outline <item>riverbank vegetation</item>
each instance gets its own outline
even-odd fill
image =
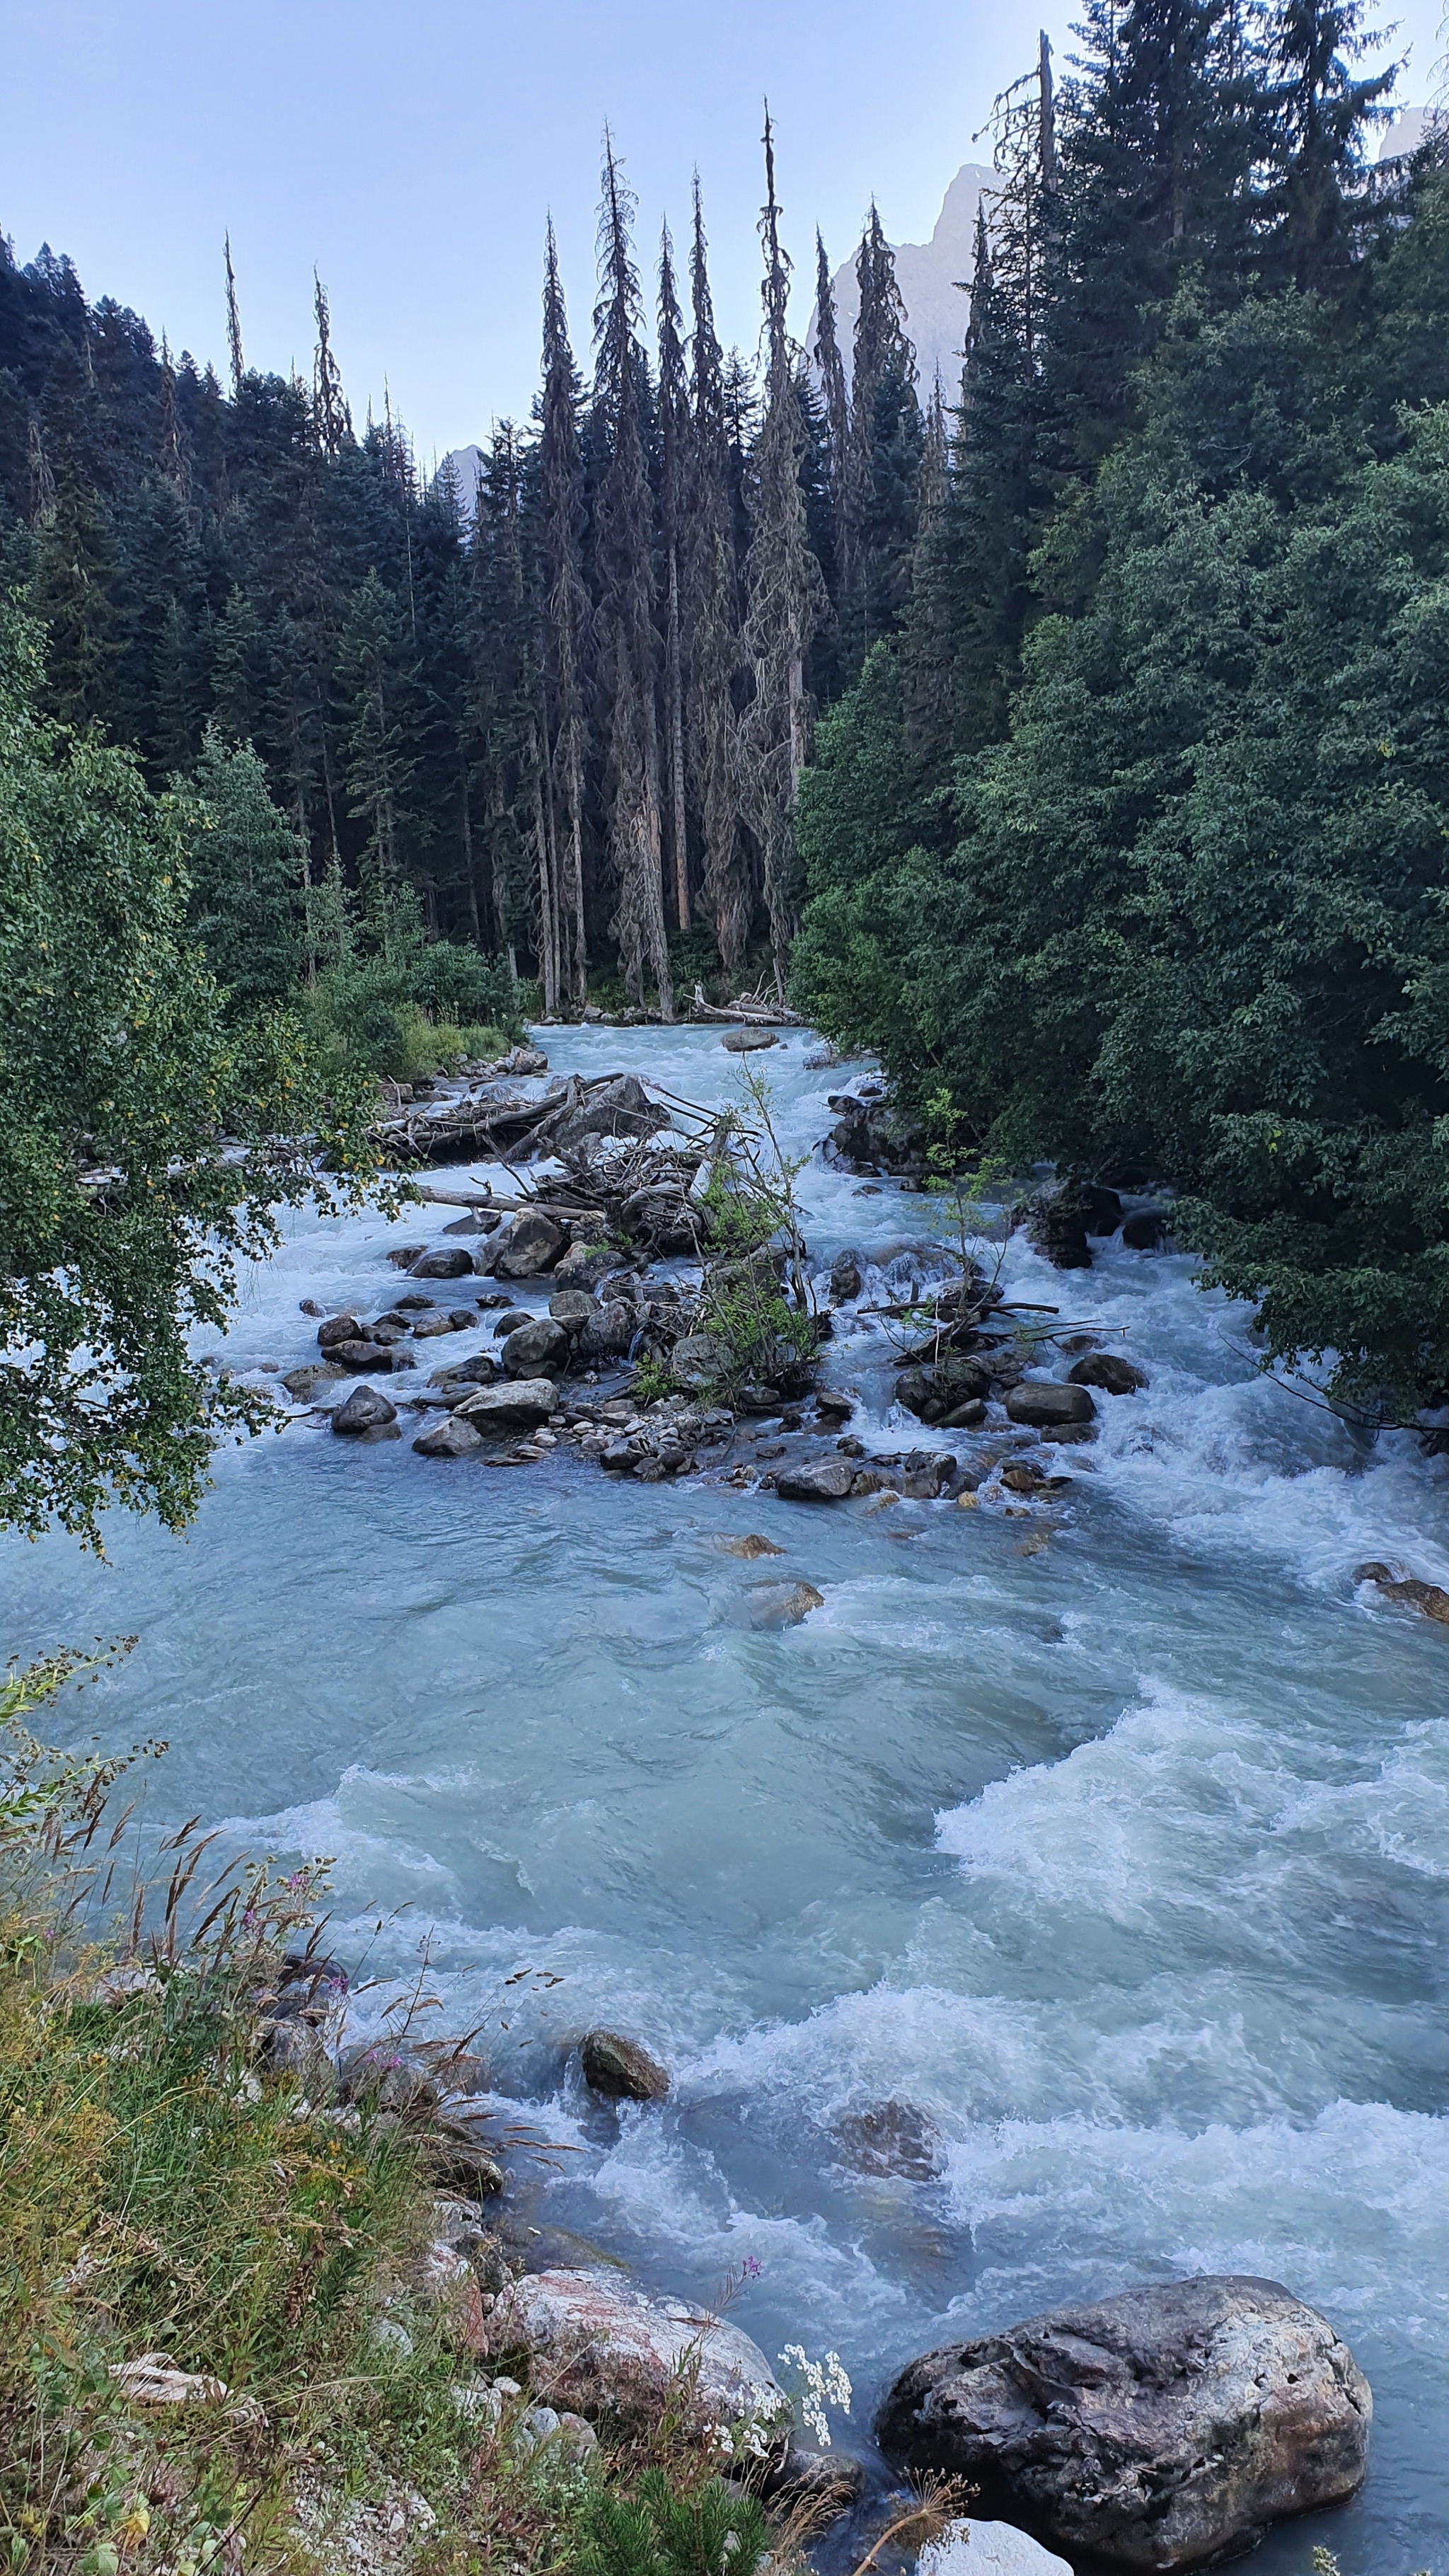
[[[241,2570],[408,2566],[435,2576],[506,2562],[515,2571],[575,2566],[595,2576],[716,2576],[757,2565],[770,2535],[761,2510],[742,2489],[721,2484],[710,2449],[672,2434],[666,2411],[653,2441],[608,2429],[587,2453],[528,2436],[537,2391],[477,2374],[474,2275],[456,2261],[442,2297],[435,2281],[438,2179],[428,2122],[357,2086],[339,2109],[309,2027],[308,1998],[337,1974],[316,1948],[320,1874],[236,1867],[205,1889],[204,1846],[181,1836],[153,1881],[134,1878],[139,1844],[115,1798],[129,1764],[50,1752],[26,1723],[95,1667],[66,1655],[0,1683],[0,2544],[15,2575],[67,2566],[79,2576],[241,2576]]]
[[[1403,1420],[1449,1387],[1444,1121],[1449,1112],[1448,738],[1444,719],[1449,183],[1434,135],[1409,164],[1365,166],[1385,84],[1358,76],[1355,12],[1294,3],[1251,22],[1215,7],[1090,12],[1086,58],[1055,100],[1046,66],[1001,107],[999,173],[978,240],[962,398],[923,479],[908,599],[847,697],[821,726],[800,820],[811,897],[796,961],[796,999],[835,1036],[875,1047],[917,1106],[943,1098],[977,1151],[1056,1161],[1095,1179],[1176,1184],[1178,1238],[1206,1253],[1209,1277],[1258,1302],[1267,1351],[1286,1360],[1332,1352],[1335,1390]]]

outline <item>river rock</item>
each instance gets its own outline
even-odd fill
[[[581,1288],[567,1287],[555,1291],[549,1301],[549,1317],[572,1334],[578,1333],[598,1315],[598,1302],[590,1292]]]
[[[641,1330],[641,1317],[635,1306],[623,1297],[600,1302],[595,1314],[583,1327],[576,1338],[575,1353],[580,1363],[591,1364],[627,1356],[636,1334]]]
[[[331,1344],[326,1356],[344,1371],[353,1374],[392,1373],[399,1364],[391,1345],[360,1338]]]
[[[319,1387],[329,1381],[335,1381],[346,1373],[339,1365],[328,1360],[318,1364],[306,1365],[286,1373],[280,1382],[298,1402],[309,1403]]]
[[[1093,1216],[1092,1193],[1077,1183],[1064,1180],[1027,1198],[1015,1212],[1016,1223],[1024,1224],[1032,1246],[1059,1270],[1091,1267],[1092,1257],[1087,1238]]]
[[[495,1339],[502,1341],[536,1319],[529,1310],[512,1305],[506,1305],[495,1321],[492,1328]]]
[[[1069,2562],[1043,2546],[1024,2531],[1006,2522],[959,2518],[947,2524],[937,2538],[922,2549],[917,2562],[917,2576],[1074,2576]]]
[[[422,1279],[448,1280],[473,1275],[475,1259],[463,1245],[438,1245],[427,1251],[411,1265],[409,1276]]]
[[[505,1279],[533,1278],[551,1269],[567,1243],[563,1229],[551,1218],[536,1209],[527,1209],[516,1215],[498,1253],[494,1267],[496,1275]]]
[[[933,2120],[917,2106],[892,2098],[843,2115],[835,2125],[834,2136],[844,2161],[857,2171],[872,2176],[898,2176],[921,2181],[934,2179],[942,2169],[942,2140]]]
[[[331,1430],[337,1434],[354,1436],[388,1426],[396,1421],[397,1409],[388,1398],[370,1386],[358,1386],[331,1414]]]
[[[1083,1386],[1050,1381],[1027,1380],[1008,1391],[1005,1410],[1011,1422],[1034,1428],[1045,1428],[1062,1425],[1073,1426],[1092,1421],[1096,1412],[1091,1393]]]
[[[758,1585],[751,1594],[749,1605],[750,1624],[757,1628],[778,1628],[801,1623],[813,1610],[824,1606],[824,1596],[809,1582],[802,1582],[792,1587],[782,1584]]]
[[[1128,1395],[1146,1386],[1148,1382],[1145,1370],[1121,1355],[1098,1351],[1077,1360],[1069,1372],[1069,1382],[1079,1386],[1098,1388],[1114,1396]]]
[[[668,1112],[651,1100],[638,1075],[625,1073],[599,1085],[561,1119],[551,1138],[552,1151],[567,1152],[595,1137],[648,1137],[669,1124]]]
[[[722,1035],[721,1044],[725,1050],[737,1054],[767,1049],[778,1043],[776,1031],[758,1028],[739,1027],[728,1030]]]
[[[1357,1583],[1371,1581],[1388,1597],[1415,1608],[1437,1622],[1449,1625],[1449,1591],[1418,1578],[1396,1579],[1388,1566],[1373,1560],[1356,1568],[1353,1579]]]
[[[559,1289],[582,1289],[592,1293],[611,1272],[617,1270],[619,1256],[612,1246],[575,1241],[559,1261],[552,1275]]]
[[[1146,1251],[1155,1251],[1161,1248],[1166,1238],[1168,1229],[1164,1212],[1156,1209],[1136,1211],[1125,1218],[1121,1230],[1121,1241],[1125,1248]]]
[[[777,2512],[806,2518],[806,2538],[817,2535],[827,2524],[851,2509],[864,2492],[867,2477],[862,2461],[836,2450],[817,2451],[792,2440],[782,2461],[757,2483],[767,2500]]]
[[[319,1326],[316,1337],[320,1350],[325,1354],[338,1344],[363,1338],[362,1329],[356,1317],[350,1313],[327,1317]]]
[[[777,1476],[775,1490],[780,1498],[789,1501],[817,1503],[843,1500],[850,1493],[855,1471],[850,1461],[837,1457],[785,1468]]]
[[[847,1302],[860,1297],[863,1283],[862,1257],[854,1251],[845,1251],[838,1255],[832,1265],[829,1282],[829,1295],[833,1303]]]
[[[622,2035],[600,2027],[585,2034],[580,2051],[582,2073],[591,2089],[611,2099],[627,2099],[640,2102],[663,2099],[670,2089],[667,2071],[639,2044]]]
[[[524,2351],[553,2398],[588,2417],[606,2411],[632,2428],[646,2430],[677,2409],[687,2436],[712,2443],[733,2430],[783,2443],[792,2409],[759,2348],[737,2328],[686,2301],[651,2297],[604,2271],[558,2269],[525,2276],[502,2291],[485,2323],[487,2355],[494,2362]]]
[[[426,1339],[439,1337],[476,1326],[477,1316],[459,1309],[445,1312],[435,1312],[419,1317],[410,1325],[413,1338]]]
[[[484,1434],[494,1430],[501,1432],[544,1423],[558,1407],[558,1391],[549,1379],[536,1379],[483,1387],[455,1410],[453,1418],[468,1421]]]
[[[708,1334],[687,1334],[674,1344],[669,1361],[671,1373],[680,1385],[694,1391],[706,1389],[721,1379],[729,1369],[730,1355],[723,1342]]]
[[[483,1445],[480,1433],[453,1411],[421,1434],[412,1444],[415,1452],[425,1457],[451,1459],[478,1451]]]
[[[445,1237],[467,1237],[493,1234],[502,1222],[501,1212],[495,1209],[475,1210],[443,1227]]]
[[[567,1365],[571,1349],[570,1337],[563,1325],[549,1317],[533,1318],[503,1340],[501,1355],[504,1369],[509,1376],[521,1379],[537,1378],[551,1370],[563,1371]]]
[[[886,2395],[875,2428],[886,2457],[907,2471],[964,2476],[992,2502],[999,2498],[1072,2555],[1094,2553],[1112,2567],[1155,2572],[1197,2567],[1248,2548],[1274,2520],[1343,2502],[1362,2481],[1372,2403],[1368,2384],[1328,2323],[1279,2284],[1251,2277],[1202,2276],[1138,2288],[1094,2304],[1058,2308],[1001,2333],[935,2350],[909,2365]]]
[[[723,1538],[718,1543],[721,1553],[748,1560],[753,1560],[763,1556],[783,1554],[784,1550],[766,1538],[757,1534],[748,1534],[737,1538]]]

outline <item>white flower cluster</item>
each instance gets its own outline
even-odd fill
[[[851,2408],[852,2384],[836,2352],[828,2352],[820,2363],[810,2360],[801,2345],[787,2345],[778,2356],[782,2365],[794,2371],[799,2381],[798,2402],[802,2421],[824,2449],[832,2446],[826,2411],[828,2405],[848,2416]]]

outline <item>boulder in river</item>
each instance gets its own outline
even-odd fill
[[[726,1051],[738,1054],[767,1049],[779,1043],[776,1033],[772,1030],[744,1026],[725,1030],[720,1043]]]
[[[1372,1560],[1355,1568],[1354,1583],[1372,1582],[1388,1597],[1416,1609],[1440,1624],[1449,1624],[1449,1591],[1418,1578],[1409,1577],[1396,1579],[1387,1565]]]
[[[769,1555],[778,1555],[786,1552],[773,1542],[757,1534],[749,1534],[736,1538],[723,1538],[717,1542],[721,1553],[749,1560]]]
[[[1112,2567],[1152,2572],[1194,2568],[1247,2549],[1274,2520],[1344,2502],[1362,2481],[1372,2403],[1368,2384],[1330,2325],[1278,2283],[1250,2277],[1204,2276],[1151,2284],[1093,2304],[1058,2308],[999,2333],[940,2348],[911,2363],[888,2392],[876,2422],[885,2456],[907,2472],[961,2476],[1073,2555],[1093,2554]]]
[[[1096,1414],[1093,1398],[1087,1387],[1054,1381],[1025,1380],[1007,1393],[1006,1410],[1009,1419],[1016,1424],[1041,1429],[1063,1425],[1074,1426],[1091,1422]]]
[[[494,1267],[496,1275],[505,1279],[522,1279],[540,1275],[550,1270],[565,1247],[566,1239],[562,1228],[539,1209],[525,1209],[516,1216],[498,1253]]]
[[[423,1432],[412,1444],[415,1451],[425,1457],[450,1459],[477,1452],[482,1446],[482,1435],[456,1413],[452,1412]]]
[[[750,1623],[755,1628],[776,1629],[798,1624],[814,1610],[824,1606],[824,1596],[809,1582],[800,1582],[793,1586],[784,1583],[762,1584],[753,1589],[748,1603]]]
[[[626,1356],[641,1325],[639,1310],[625,1298],[616,1298],[599,1303],[595,1315],[580,1329],[575,1346],[577,1359],[586,1365]]]
[[[546,1372],[554,1370],[561,1372],[567,1367],[571,1348],[571,1338],[564,1326],[548,1316],[532,1319],[507,1336],[502,1345],[502,1365],[509,1376],[521,1379],[539,1378]]]
[[[568,1153],[594,1138],[649,1137],[668,1124],[668,1112],[651,1100],[639,1076],[627,1072],[594,1086],[577,1106],[567,1111],[552,1132],[551,1145],[555,1153]]]
[[[474,1268],[474,1258],[462,1244],[434,1246],[411,1265],[409,1276],[421,1279],[447,1280],[472,1275]]]
[[[863,1283],[863,1270],[861,1256],[856,1252],[848,1250],[838,1254],[832,1265],[829,1282],[829,1295],[833,1303],[849,1302],[859,1297]]]
[[[609,2029],[599,2028],[587,2032],[581,2044],[581,2068],[589,2088],[609,2098],[645,2102],[664,2098],[670,2089],[667,2071],[638,2043]]]
[[[326,1357],[347,1373],[357,1374],[390,1373],[399,1365],[391,1343],[376,1342],[368,1338],[357,1338],[330,1344]]]
[[[319,1387],[330,1381],[334,1381],[346,1373],[339,1365],[328,1360],[313,1365],[304,1365],[285,1374],[280,1382],[297,1402],[310,1402]]]
[[[320,1350],[325,1354],[338,1344],[362,1338],[362,1329],[356,1316],[349,1312],[328,1317],[319,1325],[316,1338]]]
[[[454,1418],[463,1418],[485,1434],[494,1430],[504,1432],[545,1422],[558,1406],[558,1390],[547,1378],[485,1386],[456,1409]]]
[[[412,1338],[423,1339],[434,1338],[474,1327],[477,1321],[476,1315],[464,1313],[461,1309],[431,1313],[418,1317],[411,1327]]]
[[[783,1469],[777,1477],[775,1491],[780,1498],[789,1501],[817,1503],[840,1501],[850,1494],[855,1472],[851,1462],[838,1456]]]
[[[370,1386],[358,1386],[331,1415],[331,1428],[334,1433],[346,1436],[356,1436],[386,1427],[396,1422],[397,1410],[388,1398]]]
[[[553,1321],[561,1325],[572,1334],[579,1332],[599,1314],[598,1302],[588,1290],[576,1287],[565,1287],[554,1291],[549,1300],[549,1314]]]
[[[1132,1213],[1124,1219],[1121,1229],[1121,1241],[1125,1248],[1144,1251],[1156,1251],[1163,1246],[1168,1230],[1165,1213],[1156,1209],[1147,1209]]]
[[[1097,1351],[1077,1360],[1069,1372],[1069,1382],[1075,1385],[1101,1389],[1114,1396],[1128,1395],[1146,1386],[1148,1382],[1146,1372],[1137,1365],[1119,1354]]]
[[[604,2270],[560,2270],[526,2275],[500,2293],[485,2323],[486,2355],[496,2361],[524,2351],[554,2398],[588,2417],[605,2411],[628,2426],[648,2430],[668,2411],[682,2416],[681,2431],[711,2445],[734,2432],[784,2445],[792,2409],[759,2348],[736,2327],[682,2299],[652,2298]]]
[[[731,1356],[724,1344],[710,1334],[695,1333],[684,1336],[673,1345],[669,1361],[670,1371],[680,1386],[693,1391],[705,1390],[726,1376]]]

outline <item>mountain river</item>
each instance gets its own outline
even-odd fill
[[[1006,1252],[1006,1293],[1058,1306],[1147,1367],[1146,1391],[1099,1402],[1099,1440],[1060,1454],[1072,1488],[1026,1517],[940,1505],[800,1507],[707,1481],[624,1483],[566,1453],[508,1472],[418,1459],[403,1440],[359,1447],[299,1422],[223,1454],[195,1528],[183,1540],[115,1515],[101,1566],[60,1538],[0,1547],[8,1652],[136,1631],[138,1648],[77,1706],[83,1736],[170,1738],[147,1792],[152,1820],[201,1814],[253,1853],[336,1856],[330,1947],[383,1980],[358,2005],[365,2017],[427,1961],[435,2031],[477,2028],[506,2109],[569,2151],[527,2186],[538,2225],[585,2233],[658,2285],[708,2300],[752,2263],[731,2313],[774,2356],[786,2341],[840,2352],[856,2391],[842,2443],[867,2449],[873,2403],[893,2369],[931,2344],[1154,2277],[1217,2269],[1274,2275],[1329,2314],[1375,2387],[1371,2475],[1346,2511],[1280,2527],[1252,2562],[1266,2576],[1305,2576],[1316,2541],[1352,2576],[1449,2576],[1449,1631],[1352,1585],[1364,1557],[1449,1583],[1449,1470],[1394,1434],[1365,1459],[1332,1413],[1255,1373],[1244,1310],[1197,1291],[1188,1259],[1099,1248],[1092,1273],[1057,1275],[1016,1236]],[[291,1218],[277,1258],[248,1276],[227,1353],[242,1368],[316,1355],[301,1297],[377,1313],[397,1291],[385,1244],[438,1236],[456,1211],[432,1206],[400,1220]],[[815,1153],[800,1180],[813,1268],[949,1231],[940,1202],[832,1169]],[[544,1030],[554,1071],[632,1069],[700,1103],[735,1097],[740,1074],[713,1030]],[[946,2142],[936,2180],[865,2177],[842,2162],[835,2123],[888,2098],[928,2112]],[[616,2113],[585,2098],[566,2043],[596,2020],[639,2035],[673,2070],[668,2103]],[[795,1032],[762,1057],[786,1143],[804,1153],[832,1124],[824,1097],[861,1070],[809,1071],[812,1038]],[[826,1377],[861,1391],[866,1447],[919,1446],[920,1426],[894,1418],[881,1326],[857,1323],[830,1345]],[[751,1586],[781,1574],[816,1585],[825,1606],[783,1632],[750,1624]],[[718,1540],[758,1530],[787,1552],[757,1565],[721,1553]],[[419,1370],[479,1347],[481,1333],[428,1347]]]

